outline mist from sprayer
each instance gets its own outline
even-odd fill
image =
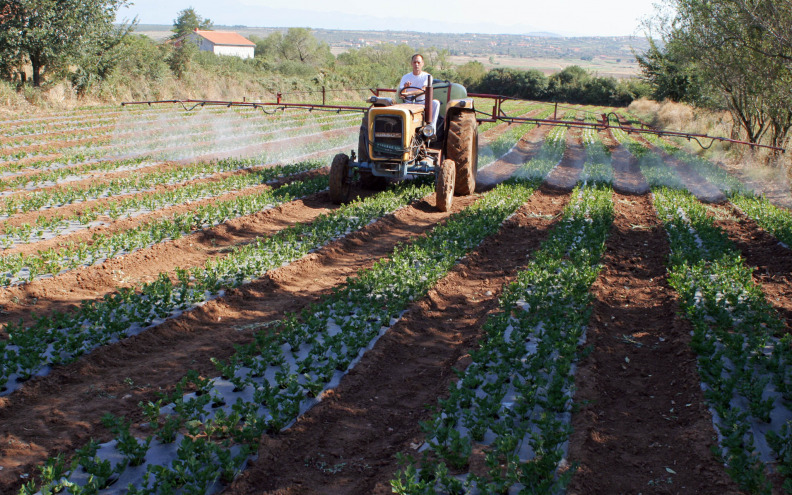
[[[245,108],[205,107],[187,111],[174,107],[139,110],[129,106],[130,111],[118,119],[113,135],[112,145],[107,154],[108,158],[120,159],[142,157],[150,157],[152,161],[188,161],[230,158],[261,157],[262,164],[280,162],[287,163],[318,152],[326,142],[322,135],[333,129],[337,143],[346,146],[355,141],[358,123],[350,114],[329,116],[309,113],[305,110],[265,112],[259,109]]]

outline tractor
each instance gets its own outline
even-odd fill
[[[351,185],[357,175],[363,188],[374,189],[384,187],[388,180],[399,180],[409,176],[433,175],[435,179],[436,207],[444,212],[451,208],[454,195],[472,195],[476,186],[478,151],[478,124],[472,98],[468,98],[466,88],[459,84],[431,79],[426,89],[406,87],[398,92],[396,102],[391,98],[372,96],[366,101],[371,104],[366,112],[360,127],[357,155],[336,154],[332,162],[329,180],[330,197],[337,205],[348,200]],[[440,100],[440,110],[436,130],[432,124],[432,99]],[[426,103],[410,103],[422,94]]]

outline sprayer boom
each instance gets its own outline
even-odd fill
[[[659,130],[639,121],[624,121],[614,113],[600,114],[595,121],[562,120],[557,118],[558,103],[555,104],[555,111],[552,119],[542,119],[507,115],[502,108],[503,103],[510,100],[527,101],[499,95],[468,93],[468,96],[480,99],[491,99],[495,102],[490,113],[476,109],[478,122],[534,123],[538,125],[563,126],[569,128],[588,128],[598,130],[618,129],[629,134],[650,134],[662,137],[677,137],[694,141],[703,149],[709,149],[715,141],[749,146],[753,148],[763,148],[785,153],[784,148],[710,135],[680,131]],[[249,107],[269,113],[287,109],[304,109],[310,111],[347,112],[367,112],[370,107],[338,105],[326,105],[323,97],[323,104],[303,103],[287,103],[282,101],[283,94],[278,93],[274,102],[224,101],[202,100],[167,100],[123,102],[122,106],[130,105],[179,104],[187,111],[206,106]],[[377,98],[382,93],[396,93],[395,89],[388,88],[369,89]]]

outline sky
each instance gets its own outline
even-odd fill
[[[215,25],[242,25],[250,27],[300,27],[351,30],[392,30],[397,31],[522,34],[540,32],[549,32],[564,36],[640,36],[645,34],[640,22],[652,16],[655,11],[653,4],[660,0],[433,0],[423,2],[416,0],[401,0],[384,2],[367,0],[293,0],[275,2],[270,0],[132,0],[133,4],[121,8],[118,13],[118,21],[130,20],[137,16],[140,24],[160,24],[171,25],[181,10],[192,6],[203,18],[211,19]]]

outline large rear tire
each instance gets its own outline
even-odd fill
[[[387,179],[384,177],[379,177],[375,176],[370,172],[363,170],[359,170],[361,187],[370,190],[384,190],[387,185]],[[358,162],[369,162],[370,160],[366,138],[368,130],[368,121],[367,116],[364,116],[359,132],[358,155]]]
[[[346,154],[340,153],[335,156],[332,163],[329,176],[329,186],[330,200],[336,204],[340,204],[348,200],[350,189],[350,184],[351,180],[349,176],[349,158]]]
[[[446,212],[450,210],[453,202],[455,177],[456,177],[456,167],[454,161],[447,159],[442,161],[438,169],[436,177],[436,206],[439,211]]]
[[[462,196],[471,194],[475,192],[477,173],[478,151],[478,127],[474,112],[465,111],[452,114],[449,118],[448,134],[446,140],[446,156],[456,164],[456,174],[455,193]]]

